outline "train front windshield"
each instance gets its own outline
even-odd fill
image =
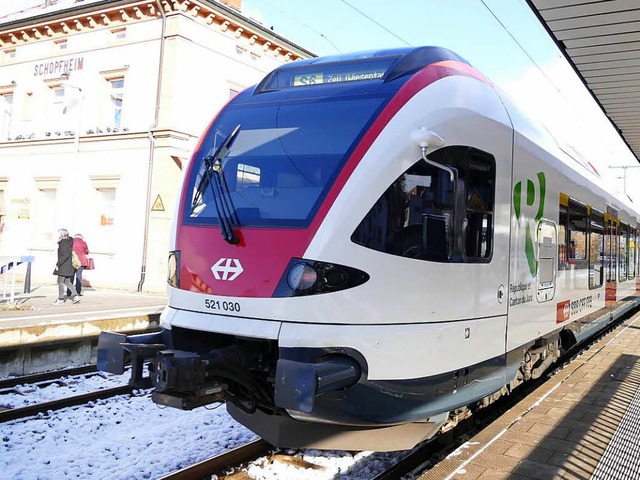
[[[387,95],[369,93],[336,97],[314,96],[277,102],[233,102],[223,111],[210,128],[195,155],[185,202],[184,219],[187,224],[218,224],[218,210],[215,204],[216,197],[230,205],[234,225],[254,227],[284,227],[303,228],[309,225],[322,200],[359,139],[388,99]],[[217,153],[221,189],[209,179],[211,162]],[[239,130],[224,155],[219,152],[221,146],[239,125]]]

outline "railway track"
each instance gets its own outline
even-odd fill
[[[213,475],[221,475],[241,465],[255,460],[268,454],[275,448],[270,444],[260,439],[254,441],[227,451],[188,467],[182,469],[159,478],[158,480],[200,480],[205,478],[209,478]]]
[[[54,383],[63,377],[70,376],[88,374],[97,372],[96,365],[86,365],[84,366],[64,369],[41,373],[7,378],[0,381],[0,392],[4,390],[12,388],[18,385],[27,384],[40,384],[43,382],[50,382]]]
[[[32,416],[43,412],[81,405],[94,401],[113,397],[118,395],[131,394],[134,387],[127,385],[100,390],[37,404],[17,408],[13,408],[0,411],[0,423]]]

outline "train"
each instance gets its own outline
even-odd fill
[[[207,127],[186,169],[172,226],[168,267],[168,300],[158,332],[135,335],[101,332],[97,353],[99,369],[121,375],[130,360],[132,386],[153,388],[152,402],[186,410],[225,401],[228,414],[266,440],[279,447],[387,451],[407,449],[443,431],[531,379],[539,378],[560,356],[638,306],[640,299],[639,235],[640,211],[629,198],[612,194],[595,166],[524,114],[510,98],[460,56],[446,48],[428,46],[378,50],[307,59],[282,65],[228,102]]]

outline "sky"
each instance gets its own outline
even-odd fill
[[[524,0],[404,0],[396,4],[401,8],[391,8],[388,0],[326,0],[322,1],[278,0],[242,0],[243,13],[270,28],[276,33],[320,56],[364,50],[404,46],[433,45],[449,48],[464,58],[508,94],[531,117],[545,125],[559,141],[572,147],[594,164],[612,190],[623,192],[622,169],[612,169],[608,166],[639,166],[638,161],[616,132]],[[640,182],[640,168],[628,170],[627,193],[640,204],[640,192],[632,187]]]

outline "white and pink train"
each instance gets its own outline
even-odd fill
[[[638,245],[640,210],[627,199],[610,195],[591,164],[558,145],[547,131],[530,121],[480,73],[455,54],[443,48],[423,47],[366,52],[300,61],[279,67],[258,84],[235,97],[215,118],[201,140],[186,171],[174,224],[169,257],[169,303],[162,316],[162,333],[136,336],[102,333],[98,354],[100,369],[121,374],[126,357],[133,359],[133,385],[154,385],[153,401],[185,409],[225,400],[229,414],[277,446],[385,450],[406,449],[544,371],[558,356],[640,303]],[[150,377],[142,376],[144,361],[149,361]]]

